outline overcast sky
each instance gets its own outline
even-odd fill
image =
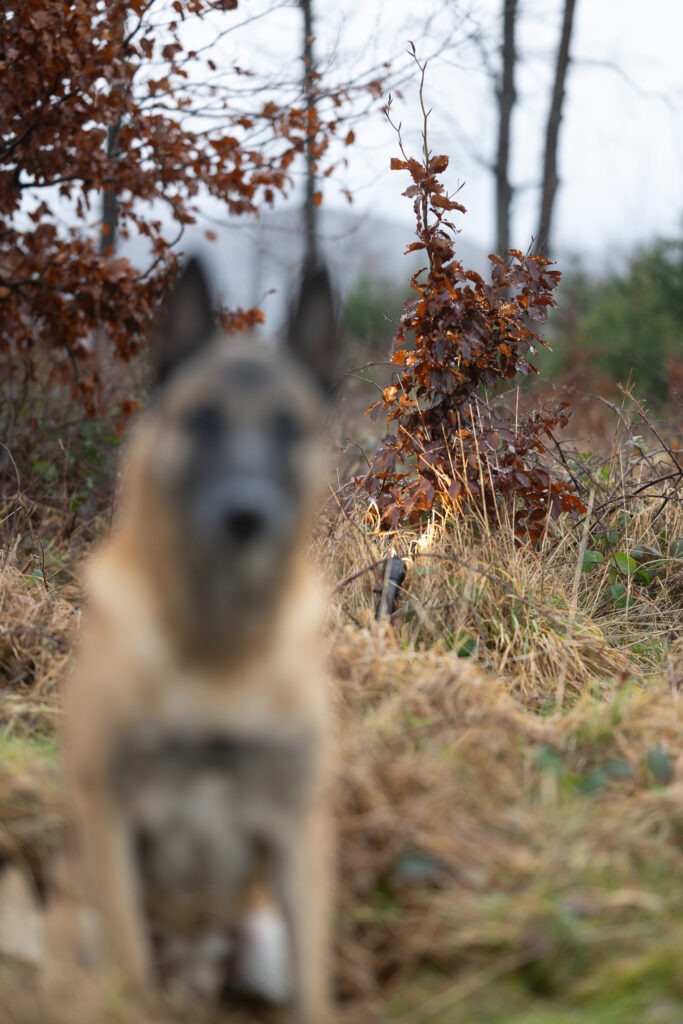
[[[556,238],[564,249],[591,253],[594,259],[609,259],[609,252],[680,228],[683,206],[683,0],[579,0],[560,154],[562,185],[557,205]],[[478,29],[495,61],[503,0],[339,0],[332,4],[318,0],[318,57],[324,61],[334,52],[340,78],[349,65],[358,69],[387,59],[404,66],[406,40],[413,39],[420,55],[443,51],[431,59],[426,90],[432,108],[431,139],[434,150],[450,154],[449,186],[465,183],[460,197],[469,210],[461,224],[465,237],[490,249],[493,237],[493,183],[484,163],[492,158],[496,127],[491,81],[479,49],[466,41]],[[535,229],[543,127],[549,100],[551,66],[558,39],[562,0],[519,0],[524,13],[519,28],[519,101],[514,115],[513,180],[518,187],[512,234],[516,245],[525,249]],[[396,153],[395,137],[379,113],[358,128],[358,144],[349,150],[350,167],[346,176],[358,208],[410,219],[410,204],[399,196],[406,184],[401,175],[388,170],[390,156]],[[300,11],[284,10],[252,32],[234,34],[241,64],[260,63],[275,69],[297,51]],[[410,84],[394,100],[394,116],[402,121],[407,142],[416,148],[419,113]],[[337,187],[326,185],[326,203],[343,204]]]

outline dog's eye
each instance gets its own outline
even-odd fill
[[[273,428],[276,438],[282,443],[287,445],[296,443],[303,438],[305,431],[304,425],[292,413],[283,410],[276,413],[273,420]]]
[[[198,439],[207,440],[214,438],[221,432],[224,426],[222,413],[218,407],[211,405],[204,405],[193,408],[186,413],[183,419],[185,429]]]

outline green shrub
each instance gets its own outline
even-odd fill
[[[582,264],[565,274],[560,314],[554,318],[553,333],[562,342],[557,347],[560,353],[544,361],[544,369],[551,374],[571,372],[583,375],[582,385],[590,385],[591,379],[607,376],[619,384],[633,380],[636,393],[657,403],[670,396],[672,382],[683,369],[683,236],[677,238],[659,239],[635,251],[624,270],[601,279],[589,274]]]

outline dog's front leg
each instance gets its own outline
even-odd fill
[[[331,1024],[333,1013],[330,992],[330,944],[332,893],[332,876],[330,826],[326,813],[319,806],[309,810],[294,841],[284,853],[279,871],[279,894],[292,944],[293,1001],[296,1024]]]
[[[101,924],[106,962],[120,972],[125,983],[131,986],[136,995],[149,995],[153,988],[153,973],[151,951],[143,914],[139,876],[136,864],[132,830],[121,808],[106,787],[89,785],[81,787],[76,799],[76,808],[80,824],[88,888],[96,900],[102,920]]]

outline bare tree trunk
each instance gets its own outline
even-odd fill
[[[497,155],[494,169],[496,185],[496,252],[503,254],[510,248],[510,227],[513,190],[509,179],[510,135],[512,113],[516,98],[514,81],[516,60],[515,39],[515,31],[518,8],[518,0],[503,0],[503,29],[502,66],[496,90],[498,104],[499,120]]]
[[[318,261],[318,209],[316,203],[317,182],[316,175],[316,162],[314,152],[315,132],[309,129],[305,147],[306,177],[303,221],[304,225],[305,259],[313,263]],[[299,0],[303,12],[304,32],[303,58],[304,62],[304,90],[307,116],[310,125],[316,119],[316,96],[313,47],[314,35],[313,0]]]
[[[99,248],[100,254],[115,253],[118,239],[118,196],[115,187],[105,187],[102,194],[102,219]],[[110,125],[107,130],[107,143],[106,152],[110,167],[114,166],[118,153],[118,137],[121,125],[121,118],[119,117],[114,125]]]
[[[109,258],[115,254],[118,238],[118,194],[116,188],[112,186],[105,186],[102,191],[101,206],[101,221],[99,243],[99,254]],[[110,125],[107,129],[106,150],[109,166],[113,168],[118,152],[118,137],[121,125],[121,116],[114,125]],[[99,326],[92,334],[92,348],[101,373],[105,364],[106,332],[103,326]]]
[[[557,167],[557,151],[565,94],[566,81],[570,60],[570,48],[576,4],[576,0],[565,0],[563,19],[560,41],[555,68],[555,78],[546,131],[542,189],[538,227],[535,243],[535,252],[547,254],[552,251],[551,239],[552,220],[559,181]]]
[[[103,187],[101,201],[101,221],[99,243],[99,254],[106,257],[115,255],[118,241],[118,217],[119,211],[118,192],[114,182]],[[119,151],[118,140],[122,124],[122,116],[120,112],[114,124],[107,125],[106,142],[107,165],[112,178]],[[92,338],[92,347],[101,369],[103,365],[102,359],[105,349],[106,333],[102,325],[94,331]],[[119,43],[123,46],[125,35],[126,15],[122,8],[114,16],[114,27],[118,35]],[[115,80],[112,84],[112,90],[122,91],[122,83]]]

